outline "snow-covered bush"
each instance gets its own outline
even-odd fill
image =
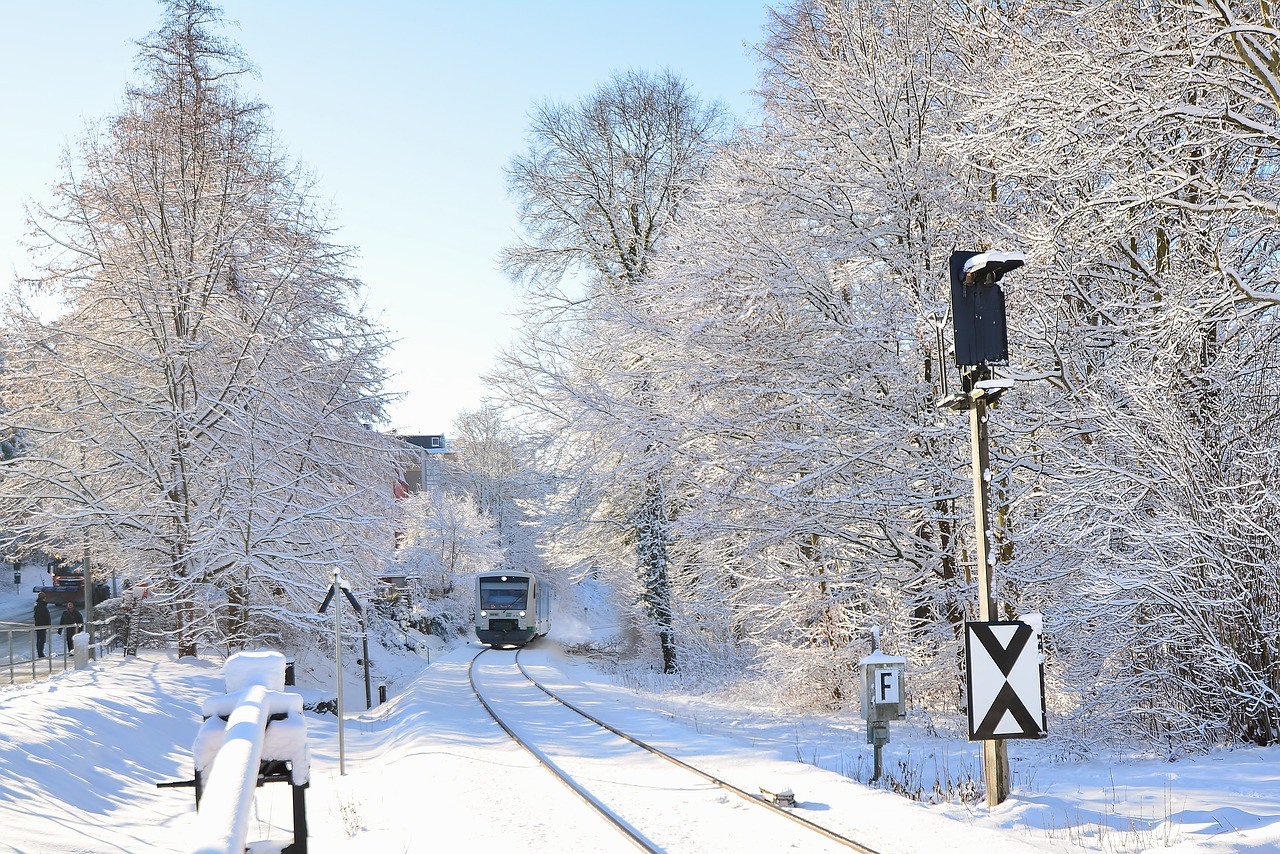
[[[504,556],[491,520],[478,510],[470,497],[438,490],[412,494],[401,502],[402,541],[391,568],[404,577],[410,604],[408,620],[417,630],[445,638],[453,638],[465,633],[472,624],[473,584],[476,573],[490,570],[497,566]]]

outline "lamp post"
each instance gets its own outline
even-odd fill
[[[88,635],[88,656],[91,660],[95,658],[92,627],[93,611],[93,587],[91,579],[90,551],[86,535],[83,551],[83,559],[82,563],[84,592],[84,624],[83,631]]]
[[[340,570],[336,566],[333,571],[333,581],[319,609],[319,613],[324,614],[332,602],[335,606],[334,627],[336,682],[336,696],[338,724],[339,760],[340,776],[345,776],[345,749],[343,707],[342,638],[341,634],[342,612],[342,601],[344,597],[361,618],[364,631],[364,664],[367,707],[371,707],[369,679],[367,624],[364,620],[364,609],[347,588],[340,574]]]
[[[341,625],[342,619],[342,596],[335,596],[335,614],[334,623],[335,629],[336,703],[337,726],[339,749],[339,758],[340,776],[345,776],[344,721]],[[339,570],[335,567],[333,589],[342,590],[342,581]]]

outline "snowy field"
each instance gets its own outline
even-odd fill
[[[768,711],[747,700],[682,696],[602,673],[551,642],[527,650],[525,660],[554,686],[607,721],[747,789],[787,780],[808,818],[845,830],[879,852],[1280,852],[1280,750],[1243,749],[1175,763],[1133,759],[1058,766],[1040,760],[1049,744],[1013,741],[1014,795],[994,811],[980,804],[920,804],[851,780],[869,775],[870,753],[857,715],[800,716]],[[335,717],[307,713],[313,764],[307,800],[311,853],[467,851],[594,852],[634,850],[504,737],[466,688],[465,666],[481,646],[471,643],[433,655],[431,663],[408,655],[374,657],[374,683],[388,685],[389,702],[365,712],[363,681],[346,681],[345,774],[340,774]],[[193,777],[191,747],[203,698],[224,691],[219,662],[208,660],[178,662],[162,652],[147,651],[135,661],[113,657],[36,684],[0,688],[0,850],[29,853],[188,851],[194,826],[193,789],[157,789],[156,783]],[[885,769],[918,769],[905,778],[929,791],[937,779],[981,778],[977,746],[953,737],[928,736],[909,722],[894,727]],[[292,840],[288,786],[276,784],[260,789],[250,836],[255,854],[275,853]],[[332,685],[302,681],[299,689],[311,700],[333,695]]]

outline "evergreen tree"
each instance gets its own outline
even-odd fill
[[[346,270],[347,250],[331,243],[304,181],[274,145],[263,105],[245,99],[236,83],[250,68],[236,47],[214,34],[219,13],[203,0],[168,0],[160,29],[140,43],[141,84],[128,90],[122,109],[69,155],[51,206],[34,214],[35,236],[45,256],[38,288],[60,299],[61,311],[50,320],[20,305],[9,313],[5,427],[29,438],[26,453],[4,464],[3,511],[14,530],[75,549],[82,544],[126,576],[145,577],[173,604],[179,655],[195,655],[199,639],[240,646],[276,637],[290,625],[305,627],[335,564],[354,578],[378,565],[392,545],[388,523],[395,469],[390,441],[363,426],[381,421],[383,333],[356,310],[360,285]]]

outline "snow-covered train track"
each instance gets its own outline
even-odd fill
[[[874,850],[694,767],[603,722],[546,687],[527,671],[514,652],[486,649],[473,658],[468,673],[476,697],[502,729],[619,832],[648,852],[786,851],[855,851],[876,854]]]

